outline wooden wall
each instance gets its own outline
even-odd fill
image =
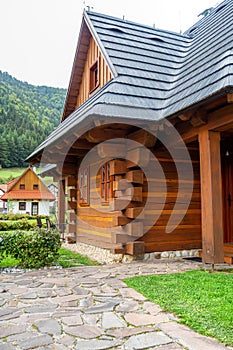
[[[80,205],[78,201],[77,210],[78,217],[77,226],[77,241],[85,243],[90,244],[104,248],[113,248],[114,246],[112,239],[112,232],[117,218],[120,214],[119,212],[111,213],[104,213],[100,211],[101,207],[109,208],[110,204],[105,203],[101,206],[100,199],[95,190],[91,189],[90,192],[90,196],[92,205],[94,205],[96,209],[92,207],[85,205]],[[96,179],[97,186],[96,187],[99,194],[100,194],[100,173]],[[79,195],[78,191],[77,193],[78,197]]]
[[[103,86],[110,80],[112,79],[112,74],[103,57],[101,53],[99,48],[93,38],[91,37],[85,65],[82,77],[82,80],[77,99],[76,109],[77,108],[83,103],[95,92]],[[89,84],[90,76],[90,69],[92,66],[98,59],[99,61],[99,84],[97,88],[90,94]]]
[[[147,180],[143,174],[141,169],[137,167],[136,163],[125,160],[114,160],[110,162],[111,174],[114,178],[113,187],[113,191],[114,197],[120,199],[126,196],[130,197],[134,192],[132,200],[126,209],[122,210],[116,203],[109,203],[112,213],[102,213],[98,210],[101,206],[100,203],[96,211],[88,206],[83,206],[77,205],[78,222],[77,223],[77,240],[82,242],[87,243],[105,248],[124,247],[128,242],[137,241],[144,242],[145,248],[145,252],[172,250],[197,249],[201,248],[201,210],[200,187],[199,152],[198,143],[190,145],[189,150],[192,161],[194,172],[194,186],[191,203],[183,219],[176,229],[170,233],[166,233],[166,227],[169,219],[174,207],[178,190],[178,182],[176,166],[168,151],[163,148],[154,150],[154,152],[161,165],[166,176],[167,194],[166,201],[164,209],[156,223],[152,228],[148,227],[148,232],[143,235],[141,234],[147,231],[147,227],[142,226],[148,221],[135,219],[142,210],[147,200]],[[133,184],[134,191],[126,186],[125,188],[123,183],[118,182],[125,178]],[[149,196],[151,203],[158,201],[158,192],[154,197],[152,192]],[[146,220],[150,216],[154,216],[154,211],[149,208],[145,213]],[[92,200],[97,203],[99,200],[91,189]],[[153,180],[157,181],[156,189],[161,188],[161,182],[158,178]],[[186,161],[181,159],[178,161],[183,165],[185,173]],[[100,175],[97,179],[97,187],[100,192]],[[181,211],[178,209],[172,215],[178,215]],[[188,178],[182,181],[188,183],[190,180]],[[88,227],[89,223],[93,227]]]
[[[201,248],[201,206],[200,183],[200,169],[198,143],[189,146],[189,151],[192,161],[194,173],[194,187],[191,201],[188,209],[182,221],[174,231],[170,233],[166,233],[166,226],[171,214],[176,215],[180,213],[179,209],[173,212],[173,210],[178,190],[178,182],[177,173],[174,161],[166,150],[157,150],[155,153],[158,160],[159,160],[165,174],[166,174],[167,194],[166,201],[163,212],[156,223],[140,240],[145,242],[145,251],[147,252],[171,250],[180,250]],[[146,200],[147,193],[146,192],[146,185],[144,182],[143,191],[143,199]],[[185,173],[186,160],[178,160],[183,167]],[[145,215],[153,215],[153,212],[149,212]],[[187,183],[189,179],[182,180]],[[149,199],[153,202],[153,197]]]

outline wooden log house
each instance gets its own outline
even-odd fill
[[[59,182],[59,222],[64,224],[64,214],[68,211],[68,224],[67,234],[72,240],[108,249],[115,253],[139,254],[175,250],[201,249],[204,263],[233,263],[233,63],[233,1],[225,0],[183,34],[171,32],[89,11],[84,13],[62,120],[58,127],[27,159],[33,164],[40,162],[49,163],[48,170]],[[91,151],[92,163],[101,164],[94,176],[85,164],[85,158]],[[183,143],[186,152],[176,152]],[[171,216],[176,224],[168,229]],[[145,169],[156,169],[148,176]],[[173,139],[176,132],[180,137]]]

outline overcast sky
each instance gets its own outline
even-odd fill
[[[85,6],[93,7],[93,11],[120,17],[124,15],[125,19],[157,27],[178,32],[186,30],[199,19],[198,15],[205,9],[215,6],[222,1],[212,0],[146,0],[140,1],[132,0],[13,0],[0,0],[0,70],[6,71],[18,79],[33,84],[67,88],[75,52],[83,10]]]

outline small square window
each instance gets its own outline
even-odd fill
[[[39,189],[39,185],[37,184],[33,184],[33,190],[38,190]]]
[[[25,184],[20,184],[20,189],[23,190],[25,189]]]
[[[90,93],[94,91],[99,85],[99,60],[98,60],[91,66],[90,71],[90,76],[89,89]]]
[[[19,210],[26,210],[26,202],[19,202]]]

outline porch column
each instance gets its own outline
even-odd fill
[[[203,262],[212,264],[224,262],[223,231],[222,202],[222,189],[221,168],[220,145],[220,134],[221,133],[207,130],[202,130],[199,134],[200,165],[201,185],[201,196],[202,218],[202,238],[203,258]]]
[[[58,181],[58,223],[60,231],[64,234],[64,229],[65,229],[64,225],[65,221],[65,180],[63,179]]]

